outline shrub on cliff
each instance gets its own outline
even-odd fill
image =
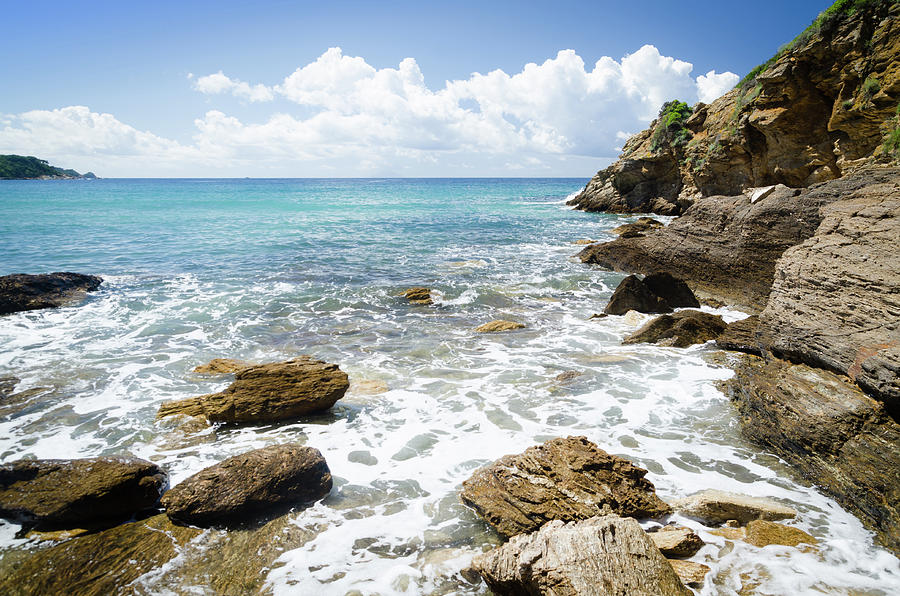
[[[691,139],[692,134],[684,125],[685,121],[692,115],[692,109],[687,103],[677,100],[664,103],[660,111],[651,141],[651,150],[658,153],[664,146],[679,147],[684,145]]]

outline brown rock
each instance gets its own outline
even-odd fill
[[[674,277],[667,273],[655,273],[647,276],[642,280],[636,276],[632,275],[625,278],[615,290],[604,312],[607,314],[620,315],[632,310],[644,313],[664,313],[671,312],[674,308],[687,307],[699,307],[699,303],[687,285],[681,280]]]
[[[602,513],[606,508],[619,515],[643,518],[658,517],[669,512],[670,508],[656,496],[653,484],[644,478],[646,471],[621,458],[608,454],[583,437],[570,437],[551,440],[530,448],[518,455],[508,455],[477,471],[462,484],[461,500],[471,507],[502,535],[509,536],[533,531],[549,520],[569,521],[589,518]]]
[[[712,570],[706,565],[691,561],[676,559],[669,559],[669,563],[681,581],[687,586],[695,588],[699,588],[703,585],[706,575]]]
[[[167,482],[166,474],[156,464],[132,457],[97,457],[71,460],[21,460],[0,466],[0,516],[22,523],[33,524],[40,529],[59,529],[111,525],[156,505]]]
[[[816,545],[817,541],[813,536],[800,529],[773,522],[762,520],[753,520],[747,524],[746,533],[746,541],[755,546],[760,547],[771,545],[781,545],[795,547],[801,544]]]
[[[589,245],[595,243],[599,241],[588,239],[579,239],[575,241],[574,240],[574,244],[579,245]]]
[[[654,343],[660,345],[676,347],[685,347],[695,344],[701,344],[716,338],[727,327],[721,317],[700,311],[690,310],[683,310],[670,315],[662,315],[652,320],[624,339],[622,344],[647,343]]]
[[[222,392],[163,404],[159,409],[158,417],[180,414],[191,416],[204,416],[211,422],[241,423],[252,422],[269,422],[292,419],[331,408],[334,403],[343,396],[349,386],[348,376],[339,369],[338,365],[326,363],[306,356],[284,362],[252,366],[238,371],[232,384]]]
[[[758,316],[753,315],[744,319],[728,324],[727,328],[716,338],[716,346],[725,350],[738,351],[758,355],[762,355],[762,348],[761,346],[763,342],[757,329],[758,325]]]
[[[85,293],[96,290],[103,281],[100,277],[67,272],[58,272],[47,274],[32,275],[26,274],[16,274],[0,276],[0,315],[23,311],[57,307],[80,300],[84,297]]]
[[[425,305],[429,305],[433,303],[430,289],[425,287],[413,287],[406,290],[402,295],[405,298],[412,304]]]
[[[273,512],[282,513],[289,507],[314,501],[325,497],[332,489],[332,478],[326,462],[317,449],[292,444],[282,444],[255,450],[229,458],[194,475],[180,483],[163,496],[162,503],[170,519],[177,523],[201,526],[240,524]]]
[[[206,364],[195,367],[192,372],[204,374],[224,374],[233,373],[253,365],[245,361],[227,358],[215,358]]]
[[[664,556],[668,558],[689,557],[693,555],[703,547],[704,543],[697,534],[693,532],[690,528],[671,526],[665,526],[655,531],[647,533],[650,538]]]
[[[612,233],[619,235],[621,237],[637,237],[650,230],[665,226],[662,222],[650,217],[639,217],[636,221],[618,226],[612,230]]]
[[[512,321],[502,320],[496,320],[484,324],[476,328],[475,331],[479,333],[492,333],[501,332],[525,328],[524,324]]]
[[[688,497],[670,502],[671,506],[677,511],[686,516],[698,519],[706,523],[717,524],[733,519],[745,524],[754,519],[778,520],[796,517],[796,511],[771,499],[750,496],[710,489],[698,492]]]
[[[499,596],[540,595],[567,596],[598,596],[612,594],[635,596],[688,596],[692,593],[682,584],[672,567],[655,547],[635,520],[608,515],[575,522],[551,521],[532,534],[515,536],[502,546],[474,558],[472,566],[483,578],[493,592]]]

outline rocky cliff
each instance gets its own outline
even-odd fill
[[[690,108],[679,102],[668,102],[648,129],[629,139],[619,160],[595,175],[582,192],[568,203],[582,210],[625,213],[650,212],[667,215],[678,215],[698,198],[713,195],[737,195],[749,188],[780,184],[796,188],[840,177],[855,168],[897,152],[898,105],[900,90],[900,3],[895,0],[838,0],[805,31],[770,60],[750,73],[736,88],[708,105],[700,103]]]

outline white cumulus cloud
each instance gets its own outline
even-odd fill
[[[697,81],[698,97],[701,102],[708,103],[716,99],[731,89],[738,83],[739,79],[738,75],[728,72],[717,74],[714,69],[703,75],[697,76]]]
[[[254,102],[258,102],[271,101],[274,97],[272,91],[264,85],[260,84],[252,86],[245,82],[230,78],[219,71],[220,72],[198,78],[194,83],[194,88],[203,93],[208,94],[231,93],[236,96]],[[194,77],[189,75],[189,79]]]

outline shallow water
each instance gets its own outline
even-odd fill
[[[264,573],[272,593],[486,593],[458,575],[476,554],[499,540],[458,498],[459,485],[478,466],[556,436],[582,435],[646,468],[661,497],[670,500],[708,487],[778,498],[801,511],[794,524],[820,539],[819,552],[733,544],[684,519],[710,543],[693,559],[713,566],[703,594],[734,594],[751,583],[759,594],[891,594],[900,592],[900,566],[851,515],[815,489],[800,483],[779,461],[741,439],[733,409],[713,384],[732,373],[709,359],[710,345],[681,349],[619,345],[633,326],[620,317],[587,320],[602,309],[622,275],[587,268],[574,258],[577,238],[610,239],[609,230],[629,218],[573,212],[562,203],[584,180],[169,180],[29,181],[0,183],[0,273],[70,270],[103,275],[106,283],[80,306],[0,317],[0,376],[19,376],[17,391],[43,388],[23,404],[0,410],[0,459],[93,456],[129,452],[166,466],[173,484],[228,456],[268,444],[293,441],[315,446],[325,455],[336,481],[328,499],[290,517],[303,536]],[[155,421],[155,410],[163,401],[216,391],[228,385],[228,378],[196,375],[190,369],[215,357],[274,362],[303,354],[339,363],[351,378],[351,390],[332,412],[289,424],[213,429],[185,436],[172,421]],[[144,593],[205,593],[187,567],[187,554],[138,582]],[[435,306],[408,306],[397,295],[413,284],[436,289]],[[35,545],[14,535],[19,526],[0,522],[0,552],[8,555]],[[498,318],[524,322],[527,329],[503,334],[475,335],[474,326]],[[566,382],[555,378],[566,370],[582,373]],[[744,315],[715,310],[731,321]]]

